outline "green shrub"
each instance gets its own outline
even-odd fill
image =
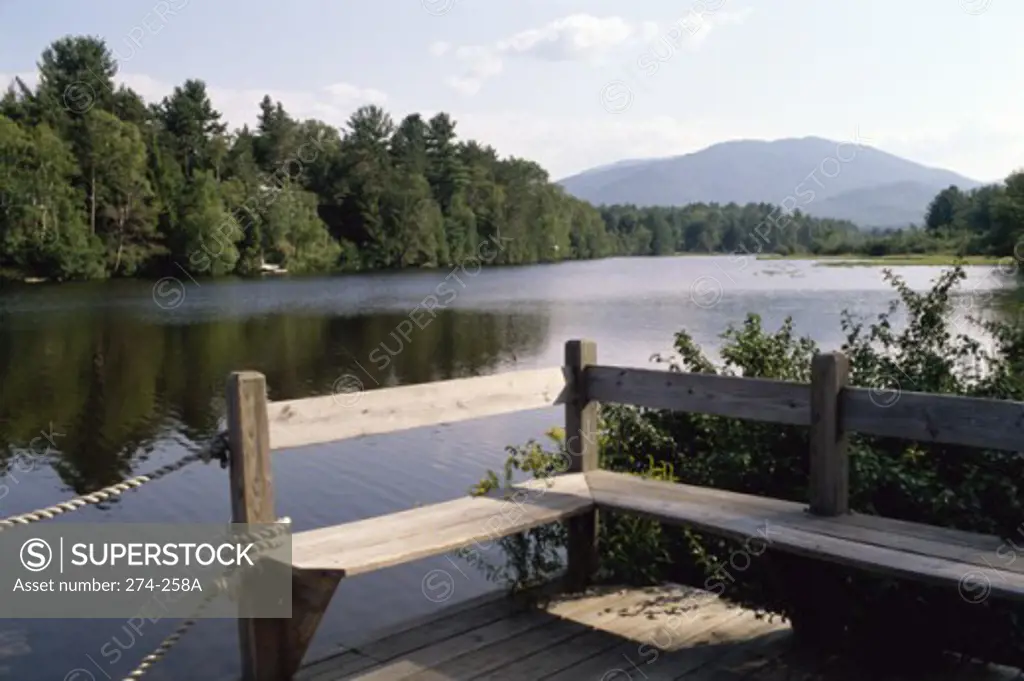
[[[709,589],[745,606],[786,617],[818,643],[867,646],[875,653],[890,653],[916,664],[945,649],[1024,667],[1024,633],[1011,606],[991,599],[971,604],[953,588],[937,588],[910,581],[899,581],[768,550],[762,556],[732,541],[639,519],[602,513],[600,541],[603,580],[631,583],[682,581]],[[966,275],[958,266],[942,274],[928,293],[917,293],[888,271],[884,274],[899,296],[890,309],[868,325],[845,312],[842,320],[853,385],[869,388],[882,410],[907,391],[1024,400],[1024,331],[1019,325],[974,319],[981,295],[957,296],[957,286]],[[599,444],[602,469],[806,503],[809,478],[808,428],[628,407],[602,407]],[[1024,455],[857,435],[850,435],[850,502],[856,512],[1010,537],[1024,534]],[[811,339],[795,337],[791,318],[773,333],[763,329],[759,315],[749,314],[740,327],[730,327],[723,335],[722,366],[716,367],[686,332],[675,334],[675,356],[651,358],[669,370],[809,382],[810,360],[819,349]],[[563,566],[565,531],[559,527],[536,530],[501,542],[510,559],[503,577],[512,585],[529,585],[548,580]],[[517,469],[531,474],[568,460],[560,434],[554,434],[555,447],[545,450],[536,441],[510,451],[505,485]],[[995,339],[989,350],[976,339],[979,325]],[[1017,556],[991,556],[993,567],[1007,567]],[[903,308],[906,326],[896,332],[892,318]],[[497,487],[499,479],[492,473],[487,484]],[[737,562],[738,551],[751,553]]]

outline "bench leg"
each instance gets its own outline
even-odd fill
[[[258,624],[255,630],[243,635],[241,640],[250,642],[245,651],[243,677],[247,681],[286,681],[292,679],[297,672],[339,583],[342,575],[338,572],[293,571],[292,584],[292,617],[288,619],[240,621],[241,626]]]

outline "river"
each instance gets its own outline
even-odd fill
[[[174,461],[186,453],[186,445],[212,436],[221,424],[225,378],[232,370],[251,369],[266,374],[271,400],[302,398],[362,384],[367,389],[561,364],[565,339],[595,339],[601,363],[648,367],[651,353],[670,351],[674,332],[685,328],[713,357],[720,333],[751,310],[760,313],[770,330],[791,314],[797,331],[830,350],[842,343],[841,310],[875,316],[896,296],[875,267],[825,267],[802,261],[761,261],[723,257],[626,258],[478,271],[431,271],[255,280],[131,282],[0,287],[0,472],[0,517],[26,512]],[[355,520],[454,498],[504,460],[504,447],[542,434],[563,419],[558,408],[276,453],[274,461],[278,515],[291,517],[296,530]],[[0,679],[85,681],[122,678],[171,631],[176,622],[147,623],[138,633],[117,619],[0,621]],[[494,589],[471,568],[441,557],[342,581],[311,652],[315,655],[358,642],[370,631]],[[227,474],[217,466],[197,463],[101,507],[91,506],[50,522],[225,522],[230,517]],[[234,621],[203,620],[145,677],[150,679],[223,678],[238,671]],[[992,268],[972,267],[963,289],[979,292],[1007,285]],[[915,289],[925,289],[941,270],[932,267],[893,268]],[[451,598],[424,593],[423,579],[433,569],[451,574]],[[393,332],[433,295],[437,315],[402,335]],[[45,432],[57,446],[29,452],[29,443]]]

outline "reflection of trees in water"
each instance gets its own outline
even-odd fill
[[[54,316],[21,331],[0,327],[0,470],[51,422],[64,436],[58,442],[62,456],[49,463],[78,493],[120,481],[160,440],[180,434],[198,442],[215,434],[222,413],[225,377],[233,370],[250,369],[266,373],[271,400],[284,400],[329,393],[341,375],[353,374],[369,389],[388,384],[409,384],[487,373],[514,356],[527,357],[540,351],[547,341],[548,318],[538,315],[515,315],[443,310],[432,320],[424,315],[405,337],[395,331],[408,315],[386,314],[350,318],[282,315],[168,326],[155,325],[107,308],[87,314]],[[374,349],[390,360],[385,368],[370,358]],[[394,352],[398,347],[395,338],[402,340],[401,350],[392,356],[380,351],[382,341]]]

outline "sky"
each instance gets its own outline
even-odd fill
[[[1024,165],[1024,90],[1016,79],[1024,62],[1024,2],[1017,0],[682,0],[177,0],[0,0],[0,83],[16,75],[32,78],[40,54],[50,42],[68,33],[103,36],[120,63],[119,79],[155,102],[189,77],[205,80],[214,104],[232,126],[254,123],[264,93],[280,101],[295,118],[318,118],[341,128],[358,105],[379,103],[397,120],[411,112],[452,114],[460,136],[492,145],[502,154],[529,158],[542,164],[555,179],[617,160],[687,154],[721,141],[814,136],[865,143],[927,165],[951,169],[978,180],[993,181]]]

